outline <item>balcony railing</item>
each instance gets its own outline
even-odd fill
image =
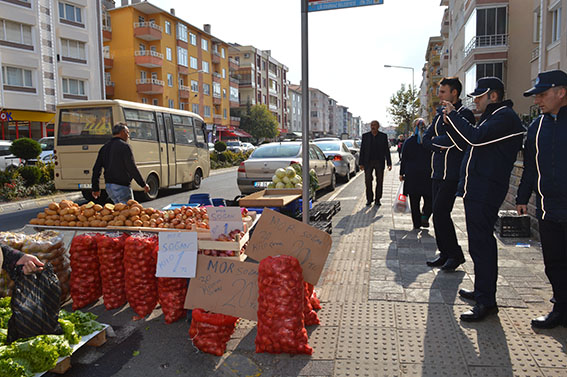
[[[162,37],[163,28],[159,25],[158,25],[153,22],[134,22],[134,36],[143,40],[152,41],[161,39]]]
[[[156,51],[148,50],[138,50],[134,52],[135,56],[135,63],[138,65],[149,68],[161,67],[163,63],[163,54]]]
[[[237,78],[229,77],[229,80],[231,84],[234,84],[238,86],[239,84],[239,80]]]
[[[155,85],[164,86],[164,81],[162,80],[157,79],[153,78],[143,78],[145,79],[140,78],[138,79],[136,79],[136,84],[151,84]]]
[[[158,30],[161,32],[163,32],[163,28],[159,25],[153,22],[135,22],[134,24],[134,28],[143,28],[147,27]]]
[[[493,34],[495,35],[490,35],[474,36],[471,40],[467,45],[465,49],[465,56],[469,55],[472,51],[477,48],[492,47],[500,47],[508,45],[508,34]]]
[[[163,59],[163,54],[156,51],[150,50],[139,50],[135,51],[135,56],[149,56],[156,57],[162,59]]]
[[[240,66],[239,62],[236,60],[232,58],[229,58],[229,68],[234,70],[239,68]]]
[[[538,45],[536,48],[532,50],[531,55],[531,61],[533,61],[539,58],[540,50]]]

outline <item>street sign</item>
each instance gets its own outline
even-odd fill
[[[308,9],[309,12],[328,10],[345,8],[372,5],[376,5],[383,4],[384,0],[309,0]]]

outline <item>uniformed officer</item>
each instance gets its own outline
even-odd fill
[[[465,261],[462,250],[458,243],[454,226],[451,215],[455,200],[460,173],[461,162],[465,151],[468,146],[461,137],[453,139],[446,133],[446,126],[443,120],[442,106],[437,109],[437,114],[424,136],[423,145],[434,152],[432,158],[432,184],[433,206],[433,219],[436,241],[440,254],[433,260],[427,262],[427,266],[438,267],[446,271],[453,271]],[[451,102],[458,113],[472,124],[476,123],[475,118],[471,110],[462,105],[460,98],[462,85],[457,77],[449,77],[441,80],[438,91],[439,99]]]
[[[535,96],[535,104],[539,106],[543,114],[532,122],[528,130],[524,153],[524,168],[516,199],[518,214],[527,214],[527,204],[534,188],[536,192],[536,213],[539,223],[539,229],[546,274],[552,286],[555,302],[553,309],[549,314],[532,320],[531,325],[536,328],[551,328],[561,325],[567,326],[567,162],[567,93],[567,74],[559,69],[540,73],[533,88],[525,92],[524,96]]]
[[[513,104],[511,100],[504,100],[504,86],[501,80],[495,77],[479,78],[475,91],[468,96],[473,97],[476,107],[482,114],[476,127],[456,112],[453,104],[448,101],[443,101],[445,118],[445,122],[449,124],[447,131],[452,138],[461,137],[468,145],[461,167],[461,175],[457,194],[463,197],[465,210],[470,254],[474,263],[475,280],[474,291],[461,289],[459,293],[462,297],[476,300],[474,307],[460,316],[462,321],[479,321],[490,315],[499,312],[496,302],[497,264],[497,245],[493,232],[499,209],[508,191],[510,175],[518,152],[521,148],[525,130],[518,116],[512,108]]]

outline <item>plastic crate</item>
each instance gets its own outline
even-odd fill
[[[515,211],[500,211],[499,216],[496,223],[496,228],[499,233],[500,237],[530,237],[531,233],[531,228],[530,219],[528,215],[518,216]]]
[[[309,224],[310,225],[318,229],[328,233],[328,234],[332,234],[332,222],[330,221],[310,221]]]

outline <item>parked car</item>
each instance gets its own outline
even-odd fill
[[[356,162],[355,158],[342,140],[330,140],[328,141],[316,141],[315,144],[320,147],[324,154],[331,159],[334,165],[337,176],[347,183],[356,172]]]
[[[13,155],[10,151],[10,147],[13,141],[7,140],[0,140],[0,170],[4,170],[10,168],[15,168],[21,165],[22,161],[18,158]]]
[[[42,151],[39,157],[39,160],[45,163],[49,163],[53,160],[54,152],[54,137],[45,137],[38,140],[42,148]]]
[[[360,143],[356,140],[352,139],[348,139],[346,140],[342,140],[346,145],[355,158],[356,164],[356,166],[355,171],[358,172],[360,168],[359,167]]]
[[[323,137],[319,138],[315,138],[313,141],[313,142],[324,141],[330,141],[341,140],[337,137]]]
[[[215,147],[214,143],[210,143],[209,141],[208,146],[209,152],[213,152],[215,150],[214,145]]]
[[[242,143],[238,140],[230,140],[226,142],[227,150],[228,150],[235,153],[245,152],[245,148]]]
[[[275,142],[261,145],[257,147],[247,160],[241,163],[238,170],[237,179],[237,184],[240,191],[244,194],[252,193],[266,188],[271,181],[274,174],[277,168],[284,168],[294,163],[301,163],[302,159],[302,142],[297,142]],[[328,160],[319,147],[311,142],[309,149],[309,164],[310,168],[315,170],[319,183],[319,189],[328,187],[332,191],[336,186],[335,168],[332,162]]]
[[[252,144],[248,142],[244,142],[242,143],[244,148],[245,148],[245,152],[247,152],[255,150],[256,147]]]

